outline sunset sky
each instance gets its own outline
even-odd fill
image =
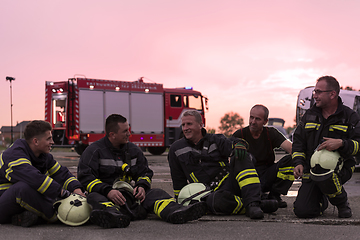
[[[207,127],[218,129],[221,116],[230,111],[240,113],[247,126],[250,108],[255,104],[264,104],[270,108],[270,117],[284,117],[286,127],[294,124],[297,94],[303,88],[314,84],[317,78],[324,75],[334,75],[339,81],[341,86],[350,86],[360,90],[360,13],[360,0],[275,0],[269,1],[251,0],[184,0],[180,1],[170,0],[88,0],[84,1],[54,0],[0,0],[0,126],[10,126],[10,84],[5,78],[11,76],[17,78],[13,83],[13,125],[24,120],[44,119],[44,95],[45,81],[64,81],[74,76],[105,79],[134,81],[141,77],[146,81],[161,83],[168,88],[190,86],[209,97],[209,111],[207,115]]]

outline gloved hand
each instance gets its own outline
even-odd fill
[[[246,140],[242,139],[239,139],[239,140],[233,143],[233,149],[236,161],[237,160],[242,160],[247,156],[247,152],[249,144],[248,144]]]

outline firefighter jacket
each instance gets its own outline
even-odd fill
[[[42,153],[39,157],[36,157],[26,141],[23,139],[17,139],[11,147],[3,152],[0,157],[0,195],[9,188],[10,188],[12,184],[19,182],[24,182],[37,191],[47,197],[54,199],[61,195],[61,188],[65,189],[71,192],[78,188],[82,188],[80,182],[69,172],[67,168],[62,166],[55,160],[51,154],[46,154]]]
[[[151,186],[151,180],[154,172],[148,167],[148,163],[141,149],[134,144],[129,142],[121,146],[120,149],[114,147],[106,136],[101,139],[93,143],[88,147],[86,149],[81,156],[78,167],[78,179],[89,193],[96,192],[106,196],[112,189],[113,182],[119,179],[128,182],[135,181],[135,186],[141,186],[147,191]]]
[[[204,128],[203,131],[203,138],[195,145],[184,137],[178,140],[171,145],[168,156],[169,163],[175,196],[177,197],[182,188],[189,183],[200,182],[209,186],[213,180],[217,177],[220,172],[224,171],[224,169],[229,170],[229,157],[232,151],[232,141],[228,139],[222,134],[207,134]]]
[[[294,166],[301,164],[304,166],[304,172],[309,172],[310,168],[310,160],[313,153],[322,142],[324,137],[335,138],[343,140],[344,145],[337,150],[345,160],[344,167],[349,166],[351,167],[355,165],[354,156],[359,154],[360,130],[360,119],[358,114],[343,104],[339,96],[338,103],[338,107],[335,113],[330,116],[326,119],[322,116],[322,109],[317,107],[315,105],[308,110],[307,111],[302,118],[294,133],[294,138],[292,149],[292,155]]]

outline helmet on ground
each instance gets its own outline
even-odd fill
[[[87,202],[86,198],[80,195],[76,194],[71,194],[70,196],[64,199],[58,201],[54,203],[55,210],[57,211],[57,216],[60,221],[67,225],[74,226],[78,226],[83,224],[87,222],[90,217],[90,215],[92,208]]]
[[[332,176],[333,172],[337,173],[337,172],[341,170],[343,165],[343,159],[337,151],[329,151],[325,149],[323,149],[319,151],[315,151],[311,158],[310,163],[311,167],[310,172],[310,176],[312,180],[317,181],[322,181]]]
[[[178,198],[177,200],[179,204],[186,206],[196,202],[200,202],[202,198],[206,197],[212,192],[209,187],[208,189],[203,183],[191,183],[183,187],[179,193]]]

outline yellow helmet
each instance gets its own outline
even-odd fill
[[[70,196],[64,199],[58,201],[54,203],[55,210],[57,211],[57,216],[60,221],[67,225],[74,226],[78,226],[83,224],[87,222],[90,217],[90,215],[92,208],[87,202],[86,198],[80,195],[76,194],[71,194]]]
[[[191,183],[183,187],[179,193],[177,201],[180,204],[187,206],[193,202],[200,202],[202,198],[208,196],[211,192],[212,191],[208,188],[202,183]]]
[[[319,151],[315,151],[311,158],[310,163],[311,167],[310,172],[311,179],[315,181],[321,181],[326,179],[332,176],[333,172],[337,172],[341,170],[343,165],[343,159],[337,151],[329,151],[325,149],[323,149]]]

